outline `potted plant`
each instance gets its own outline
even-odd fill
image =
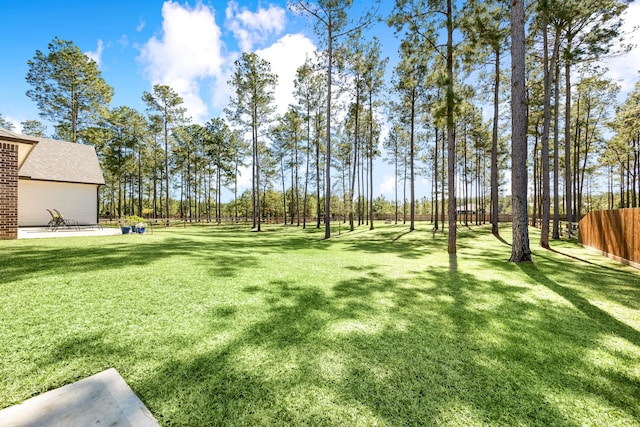
[[[131,228],[126,221],[120,220],[118,221],[121,231],[122,234],[129,234],[131,230]]]
[[[136,224],[136,230],[138,234],[144,234],[147,226],[146,223],[142,222],[140,222]]]
[[[129,232],[135,233],[139,231],[137,229],[139,224],[144,225],[144,219],[138,216],[134,215],[130,215],[121,220],[121,226],[122,234],[129,234]],[[146,228],[146,226],[142,228]]]
[[[136,215],[130,215],[126,217],[127,225],[132,228],[131,229],[132,233],[137,233],[138,231],[138,224],[144,224],[144,218],[142,218]]]

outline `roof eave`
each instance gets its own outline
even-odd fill
[[[52,182],[59,183],[79,184],[90,185],[96,185],[101,186],[107,184],[104,182],[88,182],[72,181],[58,180],[52,179],[34,178],[30,176],[27,176],[19,175],[19,179],[34,181]]]

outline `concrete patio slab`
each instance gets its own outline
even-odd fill
[[[0,425],[7,427],[77,427],[94,425],[109,426],[156,427],[160,425],[115,369],[112,368],[79,381],[45,393],[27,400],[20,404],[0,410]]]
[[[100,228],[96,227],[90,228],[81,228],[78,230],[72,227],[66,228],[59,228],[55,231],[51,231],[44,227],[29,227],[27,228],[19,228],[18,233],[18,239],[44,238],[65,237],[92,236],[99,236],[116,235],[121,234],[121,230],[118,228]]]

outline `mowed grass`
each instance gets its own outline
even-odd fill
[[[329,241],[322,240],[323,231],[273,225],[260,234],[243,227],[177,227],[145,235],[8,241],[0,243],[0,409],[114,366],[163,426],[234,425],[440,425],[453,426],[498,425],[623,426],[640,425],[640,273],[570,242],[553,242],[555,252],[537,248],[538,232],[530,230],[535,263],[509,264],[510,247],[492,236],[488,227],[459,228],[457,258],[447,255],[447,234],[431,233],[429,224],[421,224],[410,234],[407,226],[382,225],[370,232],[364,226],[349,234],[343,224]],[[509,227],[500,229],[505,241],[511,240]]]

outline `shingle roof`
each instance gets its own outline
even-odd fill
[[[36,137],[27,136],[15,133],[2,128],[0,128],[0,139],[9,141],[14,142],[22,142],[26,143],[35,144],[36,142]]]
[[[0,141],[5,141],[18,145],[18,164],[20,168],[35,144],[38,142],[32,137],[22,135],[0,128]]]
[[[94,146],[59,141],[45,138],[29,137],[38,141],[19,171],[19,177],[40,180],[76,183],[105,184],[104,178],[98,160]]]

